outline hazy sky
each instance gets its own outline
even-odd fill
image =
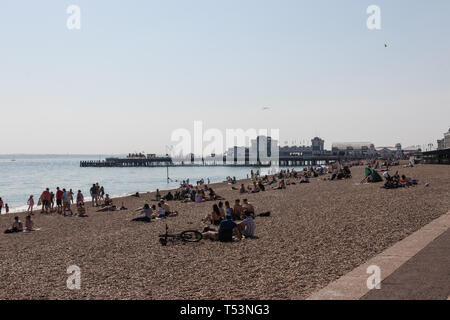
[[[327,147],[334,141],[371,141],[378,145],[435,143],[450,126],[450,0],[418,1],[382,1],[220,0],[161,0],[157,1],[63,0],[0,0],[0,153],[126,153],[135,151],[164,152],[172,131],[178,128],[193,130],[193,120],[203,120],[205,128],[280,128],[281,141],[308,140],[317,135],[325,139]],[[67,7],[72,3],[81,7],[81,30],[67,30]],[[368,30],[366,8],[373,3],[381,8],[381,30]],[[270,110],[262,111],[263,106],[271,106]]]

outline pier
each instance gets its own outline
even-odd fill
[[[296,156],[280,156],[278,161],[260,162],[262,161],[250,161],[248,158],[244,161],[237,161],[237,159],[227,159],[226,156],[212,159],[208,158],[173,159],[169,156],[159,157],[142,157],[136,158],[132,157],[122,158],[109,158],[102,160],[80,161],[80,167],[220,167],[268,167],[272,166],[289,167],[310,166],[323,165],[339,161],[355,161],[368,159],[364,157],[349,157],[333,155],[319,155],[315,156],[307,155],[300,155]]]

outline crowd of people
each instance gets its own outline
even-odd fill
[[[200,203],[213,200],[212,211],[206,214],[202,221],[206,226],[203,231],[204,238],[213,240],[228,241],[232,238],[253,237],[256,225],[254,221],[256,216],[254,206],[244,199],[241,205],[241,199],[236,199],[233,206],[211,188],[205,182],[204,179],[198,180],[195,186],[190,183],[189,179],[183,180],[175,191],[169,191],[163,196],[158,188],[155,195],[156,204],[151,205],[147,203],[141,208],[135,209],[143,214],[132,221],[140,221],[149,222],[155,219],[161,219],[178,216],[178,211],[172,211],[168,203],[170,201]],[[327,166],[308,167],[301,170],[289,169],[262,176],[259,170],[250,172],[250,182],[246,186],[243,182],[239,188],[234,186],[237,182],[236,177],[227,177],[226,182],[231,185],[232,190],[238,190],[240,194],[249,194],[261,192],[268,190],[280,190],[285,189],[290,185],[310,183],[310,179],[329,174],[324,180],[340,180],[352,178],[350,167],[364,165],[360,162],[346,163],[337,162]],[[89,217],[86,212],[84,195],[80,189],[76,194],[70,189],[57,187],[55,193],[48,188],[43,191],[38,200],[37,205],[41,207],[41,213],[58,213],[65,216]],[[370,182],[376,182],[377,175],[375,168],[385,168],[383,175],[386,181],[384,187],[388,189],[417,185],[417,180],[401,175],[397,172],[391,176],[388,171],[390,165],[396,165],[389,162],[372,161],[366,164],[366,179]],[[97,212],[117,211],[118,208],[102,186],[97,183],[92,185],[89,191],[92,201],[92,207],[98,207]],[[33,230],[33,222],[31,218],[35,212],[35,201],[34,196],[30,195],[27,202],[25,229],[20,219],[16,216],[12,227],[5,232],[9,233]],[[9,208],[0,197],[0,214],[4,208],[9,213]],[[119,210],[129,210],[122,204]],[[71,210],[74,203],[76,208],[76,214]],[[270,215],[270,211],[259,215],[264,216]]]

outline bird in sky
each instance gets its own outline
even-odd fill
[[[262,107],[262,110],[268,110],[271,108],[269,107],[265,106],[267,107]]]

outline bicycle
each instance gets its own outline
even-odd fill
[[[180,240],[184,242],[198,242],[202,239],[202,235],[199,231],[195,230],[187,230],[182,232],[178,234],[169,234],[168,231],[168,226],[166,223],[166,230],[165,234],[161,234],[159,235],[159,239],[160,243],[164,246],[167,245],[169,239],[174,240]]]

